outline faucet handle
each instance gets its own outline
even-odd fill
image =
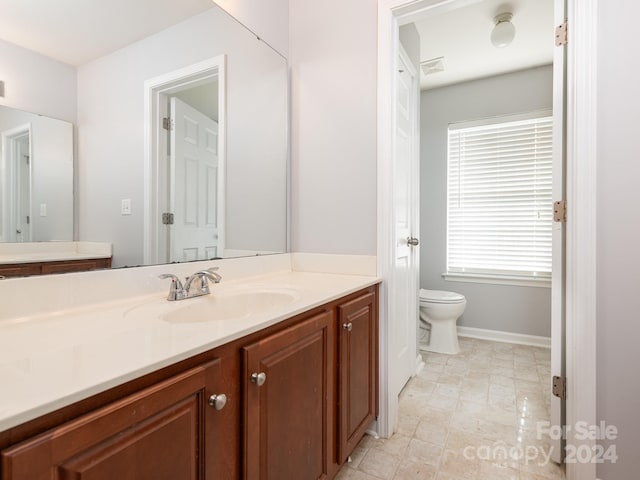
[[[176,275],[170,274],[161,274],[158,278],[162,279],[171,278],[171,284],[167,300],[170,301],[180,300],[184,298],[185,294],[183,286],[180,280]]]

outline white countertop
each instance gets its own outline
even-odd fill
[[[42,262],[64,261],[68,261],[103,258],[110,258],[112,255],[112,247],[110,243],[96,242],[27,242],[25,243],[0,243],[0,264],[18,264]]]
[[[376,276],[288,271],[226,281],[214,286],[210,295],[176,302],[166,302],[166,292],[149,294],[58,311],[24,316],[0,321],[0,432],[130,380],[206,351],[378,282]],[[291,292],[293,297],[290,303],[239,318],[215,320],[197,323],[172,323],[162,319],[163,315],[187,306],[197,307],[213,300],[215,296],[255,290]]]

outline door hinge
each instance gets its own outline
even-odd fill
[[[566,399],[566,377],[558,376],[553,376],[552,391],[553,395],[561,399]]]
[[[165,130],[169,131],[173,130],[173,122],[171,118],[169,117],[163,117],[162,122],[162,126]]]
[[[566,45],[568,41],[567,36],[567,21],[557,26],[555,30],[555,46],[562,46]]]
[[[172,213],[163,213],[162,216],[162,223],[165,225],[170,225],[174,224],[174,214]]]
[[[29,225],[30,223],[30,217],[28,214],[26,217],[26,224]]]
[[[563,200],[554,202],[554,207],[553,218],[554,222],[566,223],[567,219],[567,205],[566,200]]]

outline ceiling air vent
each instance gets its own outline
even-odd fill
[[[427,60],[420,63],[421,68],[424,75],[428,75],[444,71],[444,57],[439,57]]]

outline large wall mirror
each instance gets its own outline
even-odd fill
[[[46,82],[53,95],[68,96],[71,119],[49,114],[51,97],[26,112],[13,108],[12,94],[29,85],[15,85],[3,77],[5,97],[0,99],[0,129],[2,144],[0,241],[9,242],[74,240],[112,243],[114,267],[221,258],[286,252],[287,248],[288,130],[288,84],[286,59],[210,0],[68,0],[62,1],[33,0],[0,6],[0,46],[4,69],[32,68],[34,64],[43,65],[37,81]],[[59,47],[64,31],[47,41],[39,24],[48,16],[51,22],[68,22],[70,45]]]

